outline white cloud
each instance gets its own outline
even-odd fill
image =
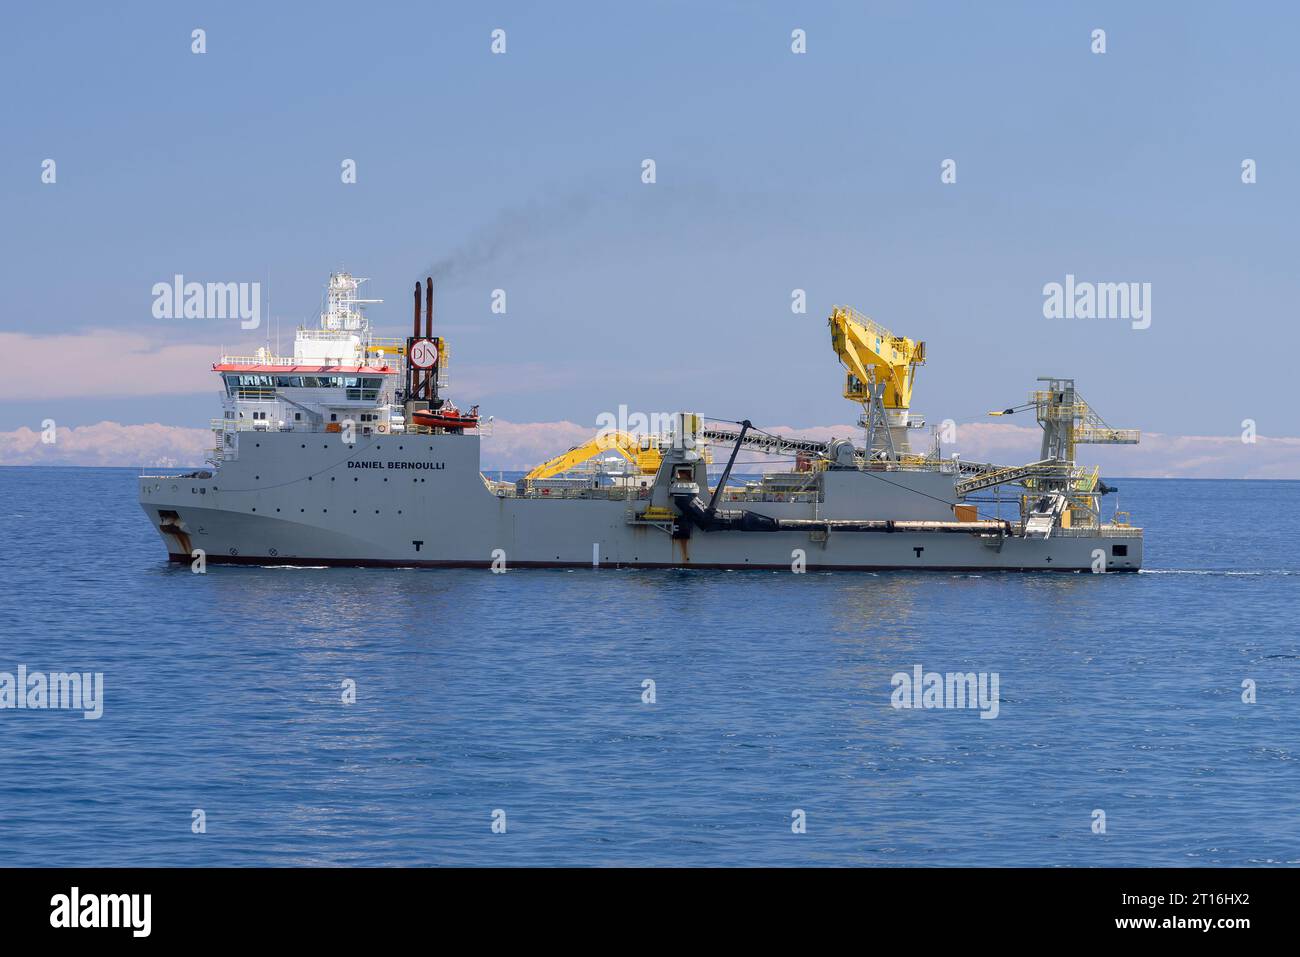
[[[55,443],[44,444],[41,432],[24,427],[8,432],[0,432],[0,465],[150,466],[179,467],[202,465],[207,451],[216,445],[211,430],[150,424],[128,425],[106,421],[94,425],[55,428]]]

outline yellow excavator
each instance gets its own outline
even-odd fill
[[[602,452],[615,451],[644,475],[655,475],[659,469],[661,458],[656,439],[649,437],[640,437],[624,431],[600,432],[589,441],[573,448],[539,465],[525,476],[525,481],[549,478],[564,472]]]
[[[864,410],[863,424],[867,427],[872,452],[887,450],[891,458],[907,451],[905,444],[895,449],[894,432],[903,438],[910,423],[909,414],[916,369],[925,362],[925,343],[896,335],[850,307],[834,306],[828,321],[834,350],[846,370],[844,397],[861,404]]]

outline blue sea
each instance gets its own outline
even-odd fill
[[[1146,536],[1146,569],[1141,575],[833,573],[601,570],[373,570],[174,566],[136,503],[136,473],[120,469],[0,468],[0,670],[103,672],[103,717],[53,710],[0,710],[0,859],[6,865],[1259,865],[1300,863],[1300,636],[1300,482],[1110,480]],[[998,673],[999,711],[893,708],[893,674],[923,670]],[[355,703],[343,703],[343,682],[355,682]],[[1245,681],[1254,682],[1255,703],[1242,702]]]

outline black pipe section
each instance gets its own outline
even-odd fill
[[[686,522],[705,531],[814,532],[827,532],[960,534],[975,535],[988,534],[995,530],[1006,536],[1014,534],[1011,523],[1005,520],[993,520],[975,523],[967,522],[919,522],[887,520],[833,520],[777,519],[746,510],[724,511],[710,513],[698,496],[683,494],[674,497],[675,503]]]
[[[716,506],[722,491],[728,480],[747,431],[751,428],[751,422],[747,419],[741,423],[742,427],[723,473],[715,488],[706,510],[711,516],[716,510]]]
[[[776,519],[753,512],[743,510],[733,512],[729,511],[720,513],[704,505],[697,495],[683,494],[674,497],[674,501],[685,520],[704,531],[780,531],[780,522]]]
[[[746,510],[730,511],[719,514],[716,506],[729,477],[746,434],[753,424],[747,419],[740,423],[742,427],[726,466],[716,486],[707,507],[696,494],[683,494],[674,496],[674,501],[683,517],[688,523],[706,531],[732,530],[745,531],[779,531],[779,522],[775,519]]]

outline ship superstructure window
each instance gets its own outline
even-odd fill
[[[304,388],[313,389],[345,389],[347,401],[376,401],[382,386],[382,378],[338,375],[334,376],[314,376],[251,374],[228,374],[224,377],[229,395],[239,398],[271,398],[275,390]]]
[[[268,390],[275,389],[275,377],[268,375],[239,374],[225,376],[228,392],[233,395],[239,390],[261,389]]]

